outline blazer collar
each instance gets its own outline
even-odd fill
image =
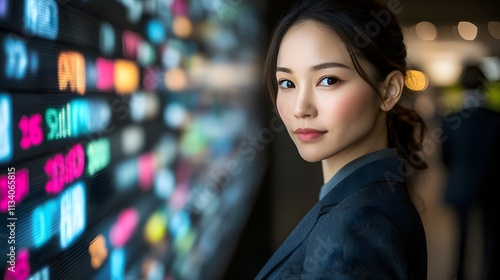
[[[406,170],[405,165],[405,161],[399,157],[394,158],[385,158],[376,160],[361,167],[352,173],[343,180],[334,188],[328,193],[319,202],[322,208],[337,204],[368,184],[375,182],[387,182],[392,191],[396,184],[405,182],[406,178],[404,172]]]
[[[322,214],[330,209],[330,206],[337,204],[368,184],[379,181],[386,182],[391,189],[398,183],[404,182],[405,178],[401,171],[404,171],[404,161],[399,158],[386,158],[374,161],[359,168],[343,180],[312,208],[295,228],[262,269],[255,279],[263,279],[268,276],[275,269],[304,242],[307,237]]]

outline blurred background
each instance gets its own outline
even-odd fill
[[[283,1],[205,0],[0,0],[0,181],[0,278],[14,279],[252,279],[303,216],[317,201],[322,179],[320,164],[305,163],[299,156],[262,87],[262,66],[271,30],[278,17],[293,4]],[[493,199],[485,201],[496,182],[491,174],[498,170],[499,127],[496,121],[500,103],[500,3],[487,0],[466,1],[390,0],[401,6],[397,15],[404,30],[409,56],[409,67],[405,103],[419,112],[428,125],[423,154],[430,168],[412,180],[412,193],[426,230],[429,256],[429,279],[486,279],[484,251],[490,252],[489,224],[496,219]],[[467,176],[473,173],[488,180],[465,189],[452,182],[468,182],[462,178],[450,180],[453,173]],[[463,74],[466,65],[475,65],[485,75],[473,74],[480,83],[464,83]],[[475,112],[488,112],[482,122]],[[474,162],[478,157],[484,159],[480,166]],[[473,167],[485,172],[472,172]]]

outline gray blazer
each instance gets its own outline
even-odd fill
[[[265,265],[255,279],[426,279],[427,271],[427,254],[425,233],[420,217],[409,197],[405,184],[405,179],[400,172],[405,162],[399,158],[388,158],[375,161],[361,167],[343,180],[312,208]]]

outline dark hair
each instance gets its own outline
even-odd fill
[[[401,28],[393,12],[383,5],[373,0],[307,0],[299,3],[286,14],[280,18],[273,32],[265,64],[265,73],[264,82],[275,106],[278,87],[275,77],[277,64],[277,57],[281,42],[288,30],[293,26],[309,20],[320,24],[334,31],[344,43],[356,70],[359,74],[375,91],[380,97],[382,96],[378,89],[378,84],[383,81],[390,72],[397,70],[406,76],[406,59],[407,53]],[[414,111],[398,104],[387,113],[387,123],[389,147],[396,147],[400,155],[408,161],[415,169],[420,170],[427,168],[427,163],[416,153],[422,149],[422,143],[426,126],[420,116]],[[361,66],[360,59],[368,62],[374,71],[371,78]]]

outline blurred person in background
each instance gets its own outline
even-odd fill
[[[461,76],[461,82],[464,89],[464,97],[463,108],[458,112],[445,117],[443,121],[444,136],[442,146],[442,159],[448,171],[448,177],[444,192],[444,201],[453,207],[457,217],[459,234],[458,251],[456,266],[456,276],[459,280],[465,277],[467,253],[466,246],[468,242],[469,220],[472,207],[479,206],[482,213],[485,279],[500,279],[500,275],[499,260],[499,203],[493,194],[500,185],[500,179],[498,175],[500,171],[500,113],[491,110],[486,107],[487,96],[485,89],[486,76],[477,65],[466,65]]]
[[[272,37],[266,63],[266,85],[289,134],[303,159],[309,162],[321,162],[324,181],[317,203],[292,232],[258,274],[256,279],[426,279],[427,271],[426,237],[420,217],[409,195],[406,180],[407,168],[423,170],[428,166],[419,155],[425,125],[416,112],[398,103],[403,92],[406,69],[406,50],[401,29],[394,14],[400,7],[392,5],[393,10],[373,0],[318,0],[300,2],[278,22]],[[320,187],[306,184],[304,188]]]

